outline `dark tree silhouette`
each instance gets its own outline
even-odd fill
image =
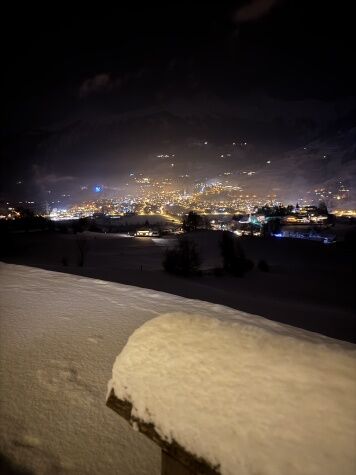
[[[201,263],[201,258],[194,242],[187,239],[180,239],[176,247],[166,250],[163,261],[163,266],[166,271],[174,274],[186,276],[199,274],[199,270]]]
[[[34,213],[31,209],[24,207],[17,207],[16,209],[18,213],[19,213],[21,218],[31,219],[34,218],[35,214]]]
[[[235,235],[228,231],[224,231],[222,235],[221,247],[221,251],[223,262],[223,266],[224,270],[234,275],[241,277],[247,272],[253,268],[253,262],[245,257],[244,251],[238,241],[238,239]]]
[[[322,214],[327,215],[328,213],[327,205],[326,205],[325,201],[320,201],[318,205],[318,211]]]
[[[201,216],[195,212],[194,211],[190,211],[187,216],[183,219],[183,224],[182,226],[184,231],[188,232],[195,231],[200,227],[203,225],[203,220]]]
[[[85,258],[87,254],[88,250],[88,242],[86,238],[82,236],[77,239],[78,259],[78,266],[82,267],[84,266]]]
[[[279,233],[281,230],[281,223],[280,219],[276,218],[273,218],[264,223],[262,231],[264,236],[271,236],[271,235]]]

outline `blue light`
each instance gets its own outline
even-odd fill
[[[94,190],[96,193],[102,192],[103,190],[103,186],[101,185],[95,185]]]

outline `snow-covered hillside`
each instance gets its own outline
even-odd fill
[[[275,167],[269,169],[269,174],[264,174],[263,178],[269,183],[284,183],[289,185],[282,194],[286,202],[292,201],[311,190],[322,188],[332,192],[332,197],[343,183],[349,191],[346,199],[339,201],[326,196],[322,197],[327,203],[330,209],[352,209],[356,203],[356,195],[354,185],[356,178],[356,129],[355,125],[338,130],[329,130],[319,136],[312,141],[305,144],[284,154],[283,159],[275,163]],[[316,195],[310,194],[310,198],[316,199]]]
[[[0,450],[8,464],[23,467],[35,474],[65,473],[70,474],[117,474],[128,475],[159,474],[160,450],[143,436],[136,433],[105,405],[107,382],[110,378],[113,362],[134,330],[148,319],[163,313],[179,311],[216,317],[247,318],[247,314],[222,306],[150,290],[27,267],[0,263],[0,396]]]

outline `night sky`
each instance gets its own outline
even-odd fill
[[[336,176],[353,182],[355,176],[355,108],[354,28],[350,2],[271,0],[249,0],[230,2],[168,2],[163,6],[158,2],[129,2],[73,5],[60,2],[43,5],[13,5],[3,10],[2,46],[3,50],[1,199],[40,196],[48,189],[72,190],[81,185],[99,182],[114,187],[126,181],[130,173],[155,173],[161,176],[172,172],[157,154],[174,154],[176,173],[211,178],[224,170],[257,169],[254,186],[297,188],[330,183]],[[231,150],[232,142],[249,144],[243,149]],[[218,158],[231,152],[231,160],[225,164]],[[272,160],[273,168],[265,171],[266,160]]]

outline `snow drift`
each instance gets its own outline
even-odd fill
[[[356,351],[355,346],[270,321],[251,315],[236,315],[221,319],[182,313],[172,313],[154,318],[135,331],[115,362],[109,387],[119,399],[131,402],[133,406],[133,417],[152,424],[163,439],[176,442],[189,452],[203,458],[213,466],[219,466],[222,475],[279,474],[356,474]]]

